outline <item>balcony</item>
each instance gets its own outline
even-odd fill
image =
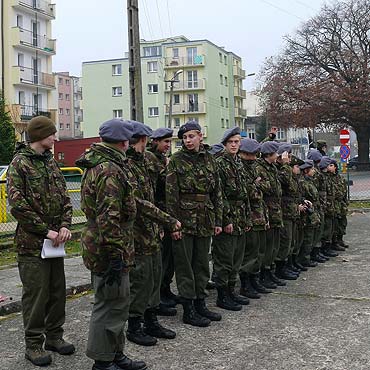
[[[36,49],[39,53],[47,55],[55,55],[56,51],[56,39],[50,39],[45,36],[35,34],[31,31],[18,27],[13,27],[12,30],[12,40],[13,46],[22,47],[27,49],[31,48]]]
[[[11,6],[21,9],[24,11],[28,11],[34,13],[35,11],[39,13],[40,15],[50,19],[55,19],[55,4],[51,4],[49,1],[43,0],[11,0]]]
[[[12,80],[14,85],[25,85],[38,87],[50,90],[55,88],[55,82],[54,75],[48,73],[40,72],[32,68],[25,67],[19,66],[14,66],[12,72],[13,79]]]
[[[244,117],[242,118],[246,117],[246,109],[236,107],[235,110],[235,117]]]
[[[204,78],[199,80],[193,81],[176,81],[173,85],[173,91],[194,90],[205,90],[206,86],[206,82]],[[165,91],[168,92],[170,91],[170,86],[171,84],[167,82],[165,87]]]
[[[179,115],[186,114],[190,115],[197,114],[202,114],[206,113],[206,104],[204,103],[196,103],[192,104],[173,104],[172,109],[172,115]],[[169,106],[167,103],[165,106],[165,114],[168,115],[169,113]]]
[[[20,117],[22,121],[28,121],[32,119],[33,117],[38,115],[43,116],[50,118],[52,117],[52,114],[50,110],[45,109],[41,107],[32,106],[24,105],[20,105]]]
[[[234,86],[234,95],[235,97],[246,98],[246,90],[240,88],[236,86]]]
[[[235,78],[244,79],[246,76],[245,70],[244,70],[238,66],[237,65],[233,65],[233,74]]]
[[[203,55],[195,55],[197,56],[187,57],[181,57],[177,58],[169,57],[164,58],[165,60],[165,68],[170,68],[189,67],[201,67],[205,65],[205,56]]]

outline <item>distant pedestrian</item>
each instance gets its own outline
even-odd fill
[[[63,257],[46,259],[40,257],[45,238],[51,240],[54,247],[72,238],[70,228],[72,216],[72,205],[68,195],[64,178],[55,160],[51,151],[54,145],[56,130],[55,124],[48,118],[43,116],[36,116],[29,122],[27,130],[30,144],[21,146],[16,153],[9,167],[8,174],[8,198],[11,208],[11,212],[18,222],[15,239],[18,252],[18,264],[20,276],[22,283],[22,309],[25,333],[26,350],[25,357],[35,365],[40,366],[49,365],[52,361],[51,355],[43,349],[58,352],[63,355],[69,355],[75,351],[75,347],[63,339],[63,326],[65,319],[66,287],[65,283],[64,262]]]

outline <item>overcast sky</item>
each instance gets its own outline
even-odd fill
[[[148,40],[172,36],[183,35],[190,39],[207,39],[229,51],[233,51],[243,59],[243,67],[247,73],[258,72],[265,58],[277,54],[282,47],[284,35],[291,34],[306,20],[317,13],[324,4],[325,0],[147,0],[139,0],[139,10],[141,38]],[[77,76],[81,75],[81,63],[87,61],[122,57],[127,49],[127,29],[126,0],[55,0],[57,18],[53,23],[53,37],[57,38],[57,54],[54,58],[53,71],[68,71]],[[254,86],[254,77],[248,77],[247,90]]]

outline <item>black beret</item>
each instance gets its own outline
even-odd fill
[[[189,131],[196,130],[201,132],[201,127],[198,122],[192,120],[187,122],[181,126],[178,132],[178,138],[181,139],[183,138],[183,134]]]

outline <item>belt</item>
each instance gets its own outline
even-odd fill
[[[233,205],[240,206],[244,204],[244,201],[242,200],[229,200],[229,203]]]
[[[198,202],[205,202],[209,200],[210,199],[209,194],[205,194],[187,193],[182,193],[181,192],[180,197],[182,200],[186,200]]]

